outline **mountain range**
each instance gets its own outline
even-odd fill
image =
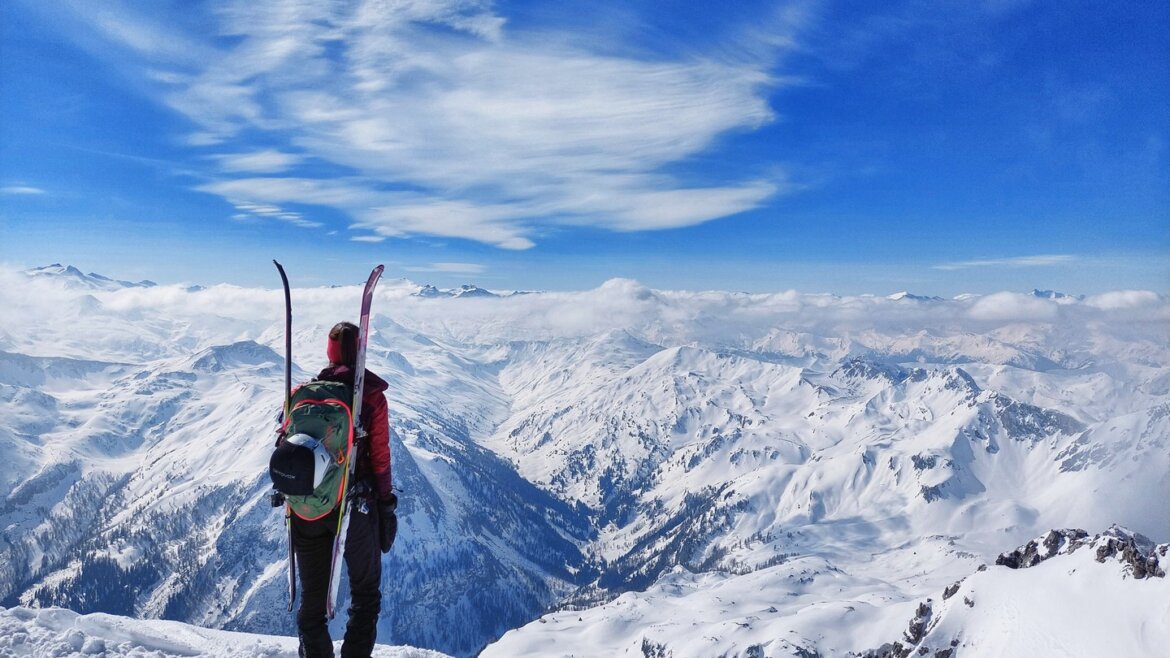
[[[1114,538],[1164,565],[1170,522],[1170,300],[1152,292],[1126,291],[1090,296],[1006,292],[947,300],[923,295],[861,296],[664,291],[616,278],[591,291],[503,294],[468,286],[446,293],[405,280],[386,281],[377,296],[369,344],[369,367],[389,382],[394,470],[401,501],[399,541],[386,560],[380,641],[422,647],[453,655],[835,656],[962,651],[1010,637],[1040,643],[1023,622],[1045,620],[1078,652],[1077,632],[1110,638],[1140,655],[1157,640],[1148,627],[1166,616],[1166,578],[1084,558]],[[280,512],[267,506],[267,462],[283,391],[283,299],[278,289],[162,286],[121,282],[60,265],[0,275],[7,318],[0,330],[0,443],[9,464],[0,477],[0,605],[65,608],[266,634],[295,632],[284,598],[284,532]],[[294,288],[293,378],[305,381],[323,366],[327,327],[356,315],[359,286]],[[1024,581],[1092,609],[1088,587],[1125,616],[1089,615],[1074,627],[1030,608],[1057,600],[1010,598]],[[1022,572],[996,560],[1053,529],[1084,529],[1046,562]],[[965,597],[997,604],[970,607],[945,594],[956,582]],[[994,606],[1022,610],[1009,622]]]

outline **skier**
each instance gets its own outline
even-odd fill
[[[383,393],[388,387],[387,382],[366,369],[362,399],[361,424],[367,436],[355,446],[356,463],[351,494],[348,527],[343,554],[348,573],[351,597],[348,622],[341,651],[342,658],[369,658],[375,643],[377,622],[381,607],[381,552],[389,552],[397,532],[396,497],[392,491],[387,402]],[[301,597],[297,620],[301,656],[305,658],[333,657],[333,648],[327,625],[326,610],[333,542],[338,528],[340,507],[321,519],[306,521],[293,514],[291,536],[300,575]],[[359,328],[352,323],[340,321],[329,333],[327,352],[330,365],[319,373],[318,379],[341,382],[353,387]]]

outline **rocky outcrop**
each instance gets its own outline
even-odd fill
[[[1114,524],[1106,531],[1091,538],[1086,531],[1077,529],[1053,530],[1015,550],[998,556],[995,564],[1014,569],[1031,567],[1057,555],[1070,553],[1087,546],[1096,551],[1095,560],[1102,563],[1112,559],[1121,562],[1127,574],[1139,579],[1150,577],[1164,577],[1170,551],[1170,544],[1155,544],[1144,536]]]
[[[1156,544],[1144,536],[1114,524],[1106,531],[1091,537],[1083,529],[1054,529],[1014,550],[1000,554],[994,564],[1015,570],[1033,567],[1057,556],[1071,554],[1081,549],[1092,551],[1095,561],[1100,563],[1119,562],[1123,568],[1123,577],[1131,577],[1135,579],[1164,578],[1166,565],[1170,562],[1170,544]],[[958,637],[938,637],[938,633],[930,634],[948,613],[947,601],[959,593],[966,578],[944,588],[940,607],[930,598],[920,604],[898,640],[886,643],[877,648],[850,654],[851,658],[909,658],[913,656],[932,656],[936,658],[953,658],[963,642]],[[975,607],[975,601],[964,595],[963,604],[969,608]],[[981,572],[988,568],[984,565],[977,570]]]
[[[1012,551],[1000,554],[995,562],[996,566],[1006,566],[1011,569],[1026,568],[1034,566],[1061,553],[1070,553],[1083,545],[1088,535],[1086,531],[1078,529],[1052,530],[1020,547]]]

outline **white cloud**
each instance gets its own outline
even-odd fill
[[[231,200],[232,204],[241,212],[231,216],[233,220],[240,221],[247,221],[247,218],[264,218],[278,220],[304,228],[320,228],[324,224],[306,219],[300,213],[288,211],[278,206],[258,203],[251,201]]]
[[[1033,295],[1009,292],[1001,292],[977,298],[971,306],[968,312],[969,317],[976,320],[997,322],[1020,321],[1046,321],[1056,318],[1061,306],[1052,300],[1038,298]]]
[[[46,193],[46,191],[40,188],[24,185],[9,185],[7,186],[0,187],[0,194],[9,195],[41,195]]]
[[[757,129],[775,118],[766,93],[787,82],[767,73],[781,53],[796,49],[795,28],[809,19],[800,12],[779,12],[776,28],[756,32],[737,58],[724,52],[671,59],[625,56],[591,50],[569,31],[507,31],[505,19],[480,0],[424,0],[408,3],[359,2],[342,5],[238,0],[215,9],[221,40],[202,39],[199,58],[167,66],[144,61],[143,76],[166,90],[161,101],[197,124],[188,143],[210,146],[244,141],[259,133],[267,142],[286,140],[282,147],[250,154],[219,154],[225,174],[199,189],[228,198],[275,204],[312,203],[338,208],[354,218],[355,226],[383,236],[426,235],[464,238],[511,249],[529,248],[540,225],[552,222],[633,231],[694,225],[754,208],[791,188],[772,176],[694,184],[663,171],[711,148],[726,134]],[[322,180],[311,190],[301,182],[231,178],[233,172],[276,173],[298,162],[291,152],[355,172],[340,184]],[[172,34],[160,21],[126,17],[103,23],[106,34],[140,51]],[[241,195],[232,188],[266,186],[261,198]],[[412,192],[387,193],[387,183]]]
[[[412,272],[433,272],[446,273],[469,274],[482,274],[486,269],[483,265],[471,263],[445,262],[439,262],[424,266],[407,266],[402,269]]]
[[[1085,300],[1085,304],[1107,311],[1133,309],[1152,308],[1160,305],[1165,306],[1166,299],[1156,293],[1149,291],[1142,291],[1128,290],[1111,292],[1090,296]]]
[[[934,266],[933,269],[946,270],[956,270],[983,267],[1045,267],[1070,264],[1078,260],[1077,256],[1062,254],[1052,254],[1050,255],[1038,255],[991,259],[979,259],[939,264]]]
[[[304,160],[301,156],[270,149],[249,153],[228,154],[216,156],[222,169],[229,172],[272,173],[284,171]]]
[[[211,49],[199,40],[190,38],[165,23],[135,14],[116,0],[84,7],[73,7],[83,13],[87,22],[111,40],[148,58],[155,64],[167,63],[185,65],[205,61]],[[166,72],[159,70],[153,73],[160,76]]]
[[[534,244],[521,233],[521,227],[509,220],[509,207],[501,205],[474,204],[470,202],[438,200],[418,193],[386,192],[365,187],[359,179],[318,180],[305,178],[267,178],[238,179],[205,184],[197,189],[221,195],[238,206],[269,208],[279,203],[294,203],[347,208],[356,221],[353,228],[370,230],[382,238],[417,234],[467,238],[509,249],[528,249]]]

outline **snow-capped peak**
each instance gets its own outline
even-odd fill
[[[942,297],[936,296],[926,296],[914,294],[905,291],[901,291],[887,296],[886,298],[890,300],[897,301],[903,300],[912,301],[929,302],[944,301]]]
[[[462,298],[479,297],[497,297],[498,295],[492,292],[474,285],[468,284],[462,284],[459,289],[453,291],[453,296]]]
[[[412,296],[425,298],[441,298],[445,297],[462,298],[473,298],[477,297],[486,298],[491,298],[500,297],[501,295],[471,284],[463,284],[459,288],[451,289],[442,289],[430,284],[426,284],[418,287],[416,291],[412,293]]]
[[[1061,292],[1050,290],[1033,289],[1032,294],[1035,297],[1043,299],[1058,300],[1083,300],[1085,295],[1076,295],[1076,296]]]
[[[101,274],[93,273],[86,274],[74,266],[55,263],[50,265],[30,269],[25,271],[26,276],[62,281],[66,286],[95,290],[115,290],[125,288],[144,288],[157,286],[153,281],[145,280],[134,282],[112,279]]]

